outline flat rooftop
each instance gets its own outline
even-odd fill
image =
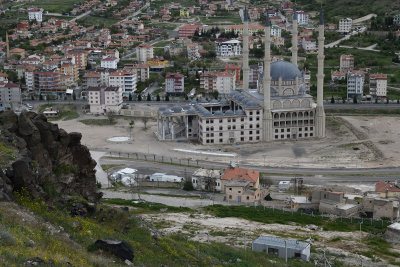
[[[286,240],[286,245],[288,249],[304,250],[306,247],[310,245],[308,242],[300,241],[291,239],[287,239],[271,236],[267,236],[261,235],[252,243],[263,245],[275,246],[285,248],[285,242]]]

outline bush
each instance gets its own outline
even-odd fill
[[[183,190],[190,191],[194,190],[193,185],[191,180],[186,180],[183,186]]]

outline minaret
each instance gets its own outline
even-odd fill
[[[325,137],[325,114],[323,104],[323,97],[324,75],[324,21],[323,12],[321,9],[320,18],[319,32],[318,41],[318,53],[317,57],[318,61],[317,86],[317,98],[316,119],[316,136],[320,138]]]
[[[293,16],[292,35],[292,56],[291,61],[297,68],[298,46],[298,42],[297,38],[298,34],[298,28],[297,13],[296,9],[294,6],[293,12]]]
[[[263,141],[269,141],[273,140],[272,118],[271,105],[271,78],[270,74],[271,68],[271,52],[270,47],[271,41],[270,30],[271,32],[269,17],[267,10],[266,18],[265,39],[264,43],[265,45],[264,68],[263,84],[264,96],[264,101],[263,106],[264,104],[263,123]]]
[[[6,56],[8,60],[10,58],[10,54],[9,43],[8,32],[6,32],[6,45],[7,53]]]
[[[247,6],[244,10],[243,18],[244,22],[244,26],[243,33],[242,38],[243,36],[243,67],[242,65],[243,73],[243,89],[249,89],[249,40],[248,21],[248,15]]]

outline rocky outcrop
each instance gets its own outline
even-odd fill
[[[97,190],[94,166],[97,164],[91,157],[88,148],[80,143],[82,135],[78,133],[68,133],[55,124],[48,122],[46,117],[32,112],[22,112],[18,117],[15,113],[8,111],[0,112],[0,141],[4,146],[13,148],[15,152],[13,159],[9,160],[8,164],[2,164],[4,169],[0,169],[0,200],[11,200],[13,196],[12,191],[26,188],[33,197],[39,197],[46,200],[63,198],[67,196],[80,196],[90,202],[97,202],[102,195]]]
[[[98,239],[100,240],[96,240],[95,244],[94,244],[97,249],[101,249],[105,251],[107,251],[122,259],[123,260],[127,260],[132,261],[134,257],[134,254],[131,246],[128,242],[112,239]]]

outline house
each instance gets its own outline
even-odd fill
[[[338,32],[341,33],[346,34],[350,32],[352,27],[352,19],[350,18],[343,18],[339,20],[339,27]]]
[[[19,84],[9,83],[0,82],[0,107],[5,108],[15,109],[20,106],[21,102],[21,89]]]
[[[363,91],[364,85],[365,75],[363,71],[353,71],[348,73],[347,82],[347,97],[348,99],[356,97],[357,99],[361,99],[363,95]]]
[[[400,222],[395,222],[387,227],[386,231],[384,234],[385,239],[389,241],[390,242],[397,244],[400,244]]]
[[[121,108],[123,100],[122,95],[122,89],[119,87],[114,87],[101,86],[97,87],[88,87],[88,103],[90,106],[90,112],[94,114],[105,114],[108,112],[114,112],[118,114]]]
[[[370,95],[374,97],[375,98],[386,98],[387,92],[387,76],[386,74],[378,73],[376,74],[371,74],[369,75]]]
[[[279,192],[280,191],[286,191],[290,189],[290,181],[280,181],[278,185]]]
[[[252,242],[252,251],[263,252],[269,255],[274,255],[280,258],[301,258],[302,260],[309,261],[310,259],[310,251],[311,245],[307,242],[290,239],[286,239],[272,236],[268,236],[260,235],[256,240]]]
[[[102,68],[117,69],[118,59],[115,57],[109,56],[102,59],[101,60],[101,66]]]
[[[17,48],[13,48],[15,49],[11,49],[10,52],[10,56],[11,56],[15,55],[20,57],[21,58],[25,58],[25,49]]]
[[[346,78],[346,73],[344,72],[339,71],[335,71],[331,73],[331,79],[332,81],[339,80],[339,81],[341,80],[345,80]]]
[[[324,191],[313,191],[311,201],[314,204],[318,204],[318,208],[320,212],[324,212],[332,214],[339,216],[348,216],[356,214],[362,209],[361,203],[347,201],[347,198],[344,197],[344,192],[336,192],[328,191],[322,190]]]
[[[28,7],[28,17],[30,21],[32,20],[36,20],[38,22],[42,22],[43,9],[41,8],[34,7],[30,7],[29,9]]]
[[[363,211],[367,217],[377,219],[388,218],[391,220],[395,220],[400,217],[399,216],[399,201],[397,200],[388,199],[384,198],[378,198],[366,197],[368,198],[363,198]]]
[[[317,48],[316,44],[316,40],[307,36],[303,36],[305,37],[302,37],[301,42],[300,42],[303,49],[308,52],[309,51],[315,51]]]
[[[240,56],[242,52],[241,43],[239,40],[221,40],[221,39],[215,41],[216,49],[216,55],[219,57],[231,57]]]
[[[380,197],[384,198],[399,197],[400,195],[400,185],[396,182],[398,181],[393,182],[385,181],[379,181],[375,186],[375,192],[379,193],[380,195]]]
[[[393,19],[393,24],[397,26],[400,26],[400,14],[398,14],[394,16]]]
[[[230,201],[241,203],[253,203],[261,200],[262,197],[259,186],[259,172],[257,171],[231,166],[227,168],[221,178],[221,192],[225,193],[225,200]]]
[[[183,75],[179,73],[168,73],[166,74],[165,83],[165,92],[168,94],[180,94],[184,93],[184,75]]]
[[[291,210],[297,211],[300,209],[310,209],[317,210],[318,208],[318,204],[314,203],[311,201],[311,197],[310,195],[302,196],[295,196],[291,195],[289,199],[289,202]]]
[[[192,175],[192,180],[193,188],[197,190],[215,191],[220,192],[221,190],[221,171],[219,170],[206,169],[200,168],[195,171]]]

